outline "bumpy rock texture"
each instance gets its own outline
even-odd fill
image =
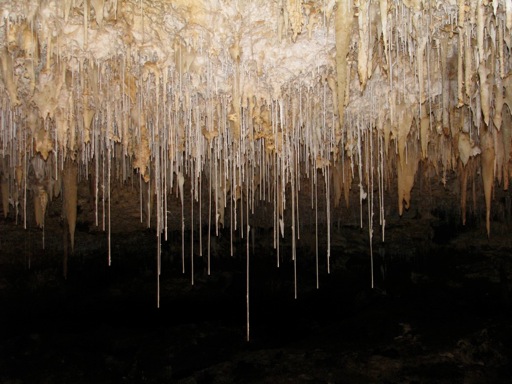
[[[511,50],[512,6],[509,1],[342,1],[184,1],[86,0],[74,1],[29,0],[2,3],[0,35],[2,104],[1,129],[3,212],[10,206],[26,221],[28,195],[32,194],[37,206],[50,205],[56,185],[61,183],[64,164],[71,160],[77,163],[79,179],[91,179],[95,203],[109,201],[111,181],[127,182],[139,176],[147,185],[154,204],[143,209],[154,210],[158,232],[166,231],[169,194],[181,177],[190,178],[195,199],[200,185],[215,196],[209,207],[215,228],[223,225],[225,205],[245,193],[252,200],[278,200],[273,213],[276,232],[285,209],[296,209],[284,195],[287,188],[298,190],[301,178],[317,180],[318,172],[334,178],[324,198],[330,200],[331,186],[348,191],[355,182],[361,201],[368,199],[372,210],[365,223],[373,229],[373,220],[385,227],[384,190],[394,189],[400,215],[409,205],[419,161],[424,164],[419,178],[434,177],[445,183],[448,172],[455,171],[460,178],[474,177],[483,185],[487,216],[491,218],[491,196],[495,183],[508,190],[511,130]],[[466,188],[461,189],[461,206],[466,212]],[[283,222],[284,227],[295,227],[295,222]],[[335,206],[342,196],[335,192]]]

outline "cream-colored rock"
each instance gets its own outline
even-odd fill
[[[501,76],[496,76],[495,79],[494,91],[492,96],[494,96],[494,104],[493,119],[494,125],[496,129],[500,130],[502,125],[502,117],[504,101],[504,97],[503,84]]]
[[[398,154],[401,168],[405,168],[408,159],[406,153],[406,146],[414,117],[414,110],[411,104],[402,103],[395,106],[395,121],[394,126],[392,130],[395,136],[395,139],[398,143]]]
[[[47,160],[50,152],[52,151],[54,147],[52,139],[51,139],[49,130],[48,130],[41,126],[36,132],[34,136],[35,146],[36,153],[40,153],[41,157],[45,160]]]
[[[470,157],[475,156],[481,153],[480,149],[470,138],[468,133],[461,132],[458,137],[458,147],[459,157],[461,161],[465,167],[468,162]]]
[[[20,104],[21,100],[20,102],[18,95],[17,79],[14,72],[13,61],[11,54],[6,48],[0,55],[0,59],[2,79],[5,87],[8,93],[12,107],[15,107]]]
[[[481,108],[484,118],[485,124],[489,125],[490,120],[491,94],[492,94],[491,89],[491,83],[488,76],[489,76],[490,70],[486,67],[487,63],[485,62],[481,62],[478,71],[480,83],[480,100]]]
[[[503,174],[504,178],[503,186],[504,190],[508,190],[509,185],[510,167],[510,154],[512,142],[512,115],[507,107],[503,108],[503,126],[502,124],[503,140],[504,166]]]
[[[474,87],[475,89],[474,76],[475,76],[474,71],[475,67],[473,63],[473,46],[470,38],[466,37],[465,41],[464,52],[464,85],[466,96],[469,98],[473,97]],[[466,35],[472,31],[467,26],[466,31]]]
[[[458,102],[457,106],[460,107],[464,105],[464,91],[463,93],[464,85],[464,45],[463,28],[459,28],[459,37],[457,61],[457,96]]]
[[[506,26],[509,31],[512,31],[512,0],[504,0],[506,13]]]
[[[512,111],[512,73],[511,73],[503,79],[504,99],[504,103],[508,105],[509,110]]]
[[[292,41],[295,42],[298,36],[301,32],[303,23],[302,0],[286,0],[287,11],[290,27],[292,31]]]
[[[338,90],[338,94],[337,96],[338,102],[339,130],[343,129],[344,123],[344,116],[345,106],[348,100],[346,100],[345,91],[346,87],[349,82],[347,82],[348,62],[347,56],[349,51],[352,33],[352,28],[354,16],[351,2],[346,2],[338,0],[338,3],[335,18],[336,60],[336,66]]]
[[[481,64],[485,61],[484,53],[484,47],[485,31],[486,17],[485,6],[486,0],[477,0],[476,7],[476,24],[477,46],[477,51],[478,63]]]
[[[370,2],[364,1],[359,1],[358,20],[359,33],[358,46],[358,69],[359,79],[361,86],[362,90],[364,91],[369,76],[368,73],[369,72],[368,65],[372,63],[368,63],[369,47],[369,8]]]

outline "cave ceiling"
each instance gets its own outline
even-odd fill
[[[108,201],[112,187],[135,177],[153,196],[151,208],[158,234],[167,229],[168,197],[183,202],[186,182],[196,200],[201,196],[200,188],[208,185],[214,226],[224,226],[224,211],[228,201],[251,201],[262,199],[274,203],[274,227],[294,226],[296,216],[284,224],[284,209],[295,211],[302,178],[325,183],[327,208],[354,194],[372,210],[366,225],[384,227],[384,191],[392,186],[393,202],[400,216],[410,205],[411,191],[418,176],[419,163],[443,184],[450,173],[461,179],[461,209],[465,221],[467,179],[479,179],[489,235],[492,191],[496,186],[508,190],[510,166],[512,87],[512,0],[431,0],[313,1],[291,0],[258,1],[120,0],[25,0],[0,2],[0,142],[3,214],[15,211],[25,223],[30,205],[37,226],[43,227],[48,204],[61,195],[72,244],[77,217],[78,183],[88,179],[96,208]]]

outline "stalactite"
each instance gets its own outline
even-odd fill
[[[359,1],[358,20],[359,31],[358,48],[358,69],[359,79],[361,86],[362,90],[364,91],[369,76],[368,72],[369,36],[369,2],[365,1]],[[339,4],[339,8],[343,6],[342,4]]]
[[[388,0],[379,0],[380,12],[381,20],[382,34],[382,38],[384,46],[384,50],[386,57],[386,63],[389,68],[390,62],[389,52],[389,48],[388,17]]]
[[[398,180],[398,200],[399,214],[402,215],[403,211],[403,202],[405,202],[406,209],[409,209],[410,199],[410,191],[412,188],[414,181],[414,177],[417,167],[414,157],[406,155],[406,145],[414,116],[414,111],[412,110],[410,105],[404,104],[396,105],[396,111],[395,111],[398,121],[397,134],[399,165],[397,170]]]
[[[503,164],[504,158],[504,148],[502,144],[503,140],[503,132],[496,129],[493,129],[492,133],[494,142],[495,155],[494,172],[494,178],[499,186],[502,184],[503,174],[504,162]]]
[[[460,182],[460,199],[461,209],[462,221],[462,225],[466,225],[466,218],[467,208],[466,210],[467,202],[467,191],[468,173],[468,169],[465,164],[462,163],[462,161],[459,161],[459,168],[458,173],[461,179]]]
[[[344,116],[345,106],[348,101],[345,96],[345,91],[347,84],[347,74],[349,65],[347,57],[349,51],[352,32],[353,16],[353,11],[351,2],[338,1],[338,4],[335,16],[335,32],[336,54],[336,68],[338,88],[337,96],[338,102],[339,131],[341,131],[344,124]],[[341,133],[336,136],[341,138]]]
[[[246,340],[250,342],[250,253],[249,249],[250,233],[251,228],[249,224],[249,218],[248,220],[249,214],[249,185],[250,184],[246,183],[246,211],[247,215],[246,236]]]
[[[63,201],[64,199],[63,207],[64,213],[68,226],[71,245],[71,252],[74,252],[75,229],[77,217],[77,197],[78,189],[77,191],[78,181],[77,176],[78,172],[77,165],[73,160],[67,159],[64,163],[64,168],[62,173],[63,181]]]
[[[495,151],[494,142],[492,135],[489,131],[484,131],[481,139],[482,155],[481,153],[482,164],[482,176],[484,191],[486,210],[486,227],[488,238],[490,235],[490,220],[491,202],[494,174]]]
[[[4,218],[8,218],[7,217],[9,213],[9,181],[7,175],[2,175],[1,180],[2,205]]]
[[[512,135],[512,114],[508,108],[504,108],[503,113],[503,122],[502,126],[503,136],[503,141],[504,163],[504,181],[503,186],[504,190],[508,190],[509,186],[510,166],[510,155]]]
[[[504,98],[503,85],[502,81],[501,76],[495,76],[495,81],[493,93],[494,99],[494,105],[493,122],[496,129],[500,130],[502,125],[502,118],[504,102],[505,102]]]

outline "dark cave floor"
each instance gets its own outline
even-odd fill
[[[468,233],[459,235],[458,239],[430,244],[426,254],[404,256],[416,240],[404,239],[398,253],[391,244],[375,251],[375,289],[370,289],[370,268],[366,235],[354,226],[333,229],[333,241],[331,274],[326,274],[325,249],[320,250],[320,290],[315,288],[315,254],[305,247],[298,250],[298,299],[293,299],[293,268],[289,244],[283,244],[281,266],[277,270],[275,253],[268,241],[251,245],[251,342],[245,342],[245,244],[237,244],[235,257],[229,257],[229,241],[225,238],[216,245],[211,277],[205,273],[206,255],[195,257],[195,285],[190,285],[190,253],[186,253],[186,275],[181,274],[181,255],[171,242],[164,244],[161,279],[161,308],[156,309],[155,233],[142,231],[130,239],[139,246],[118,247],[113,254],[112,265],[108,268],[104,252],[79,253],[69,258],[69,279],[62,279],[59,258],[50,254],[32,256],[30,270],[25,263],[2,263],[0,270],[0,383],[33,383],[400,383],[512,383],[512,353],[511,290],[506,261],[512,256],[512,248],[489,246],[484,241],[476,247],[467,246]]]

